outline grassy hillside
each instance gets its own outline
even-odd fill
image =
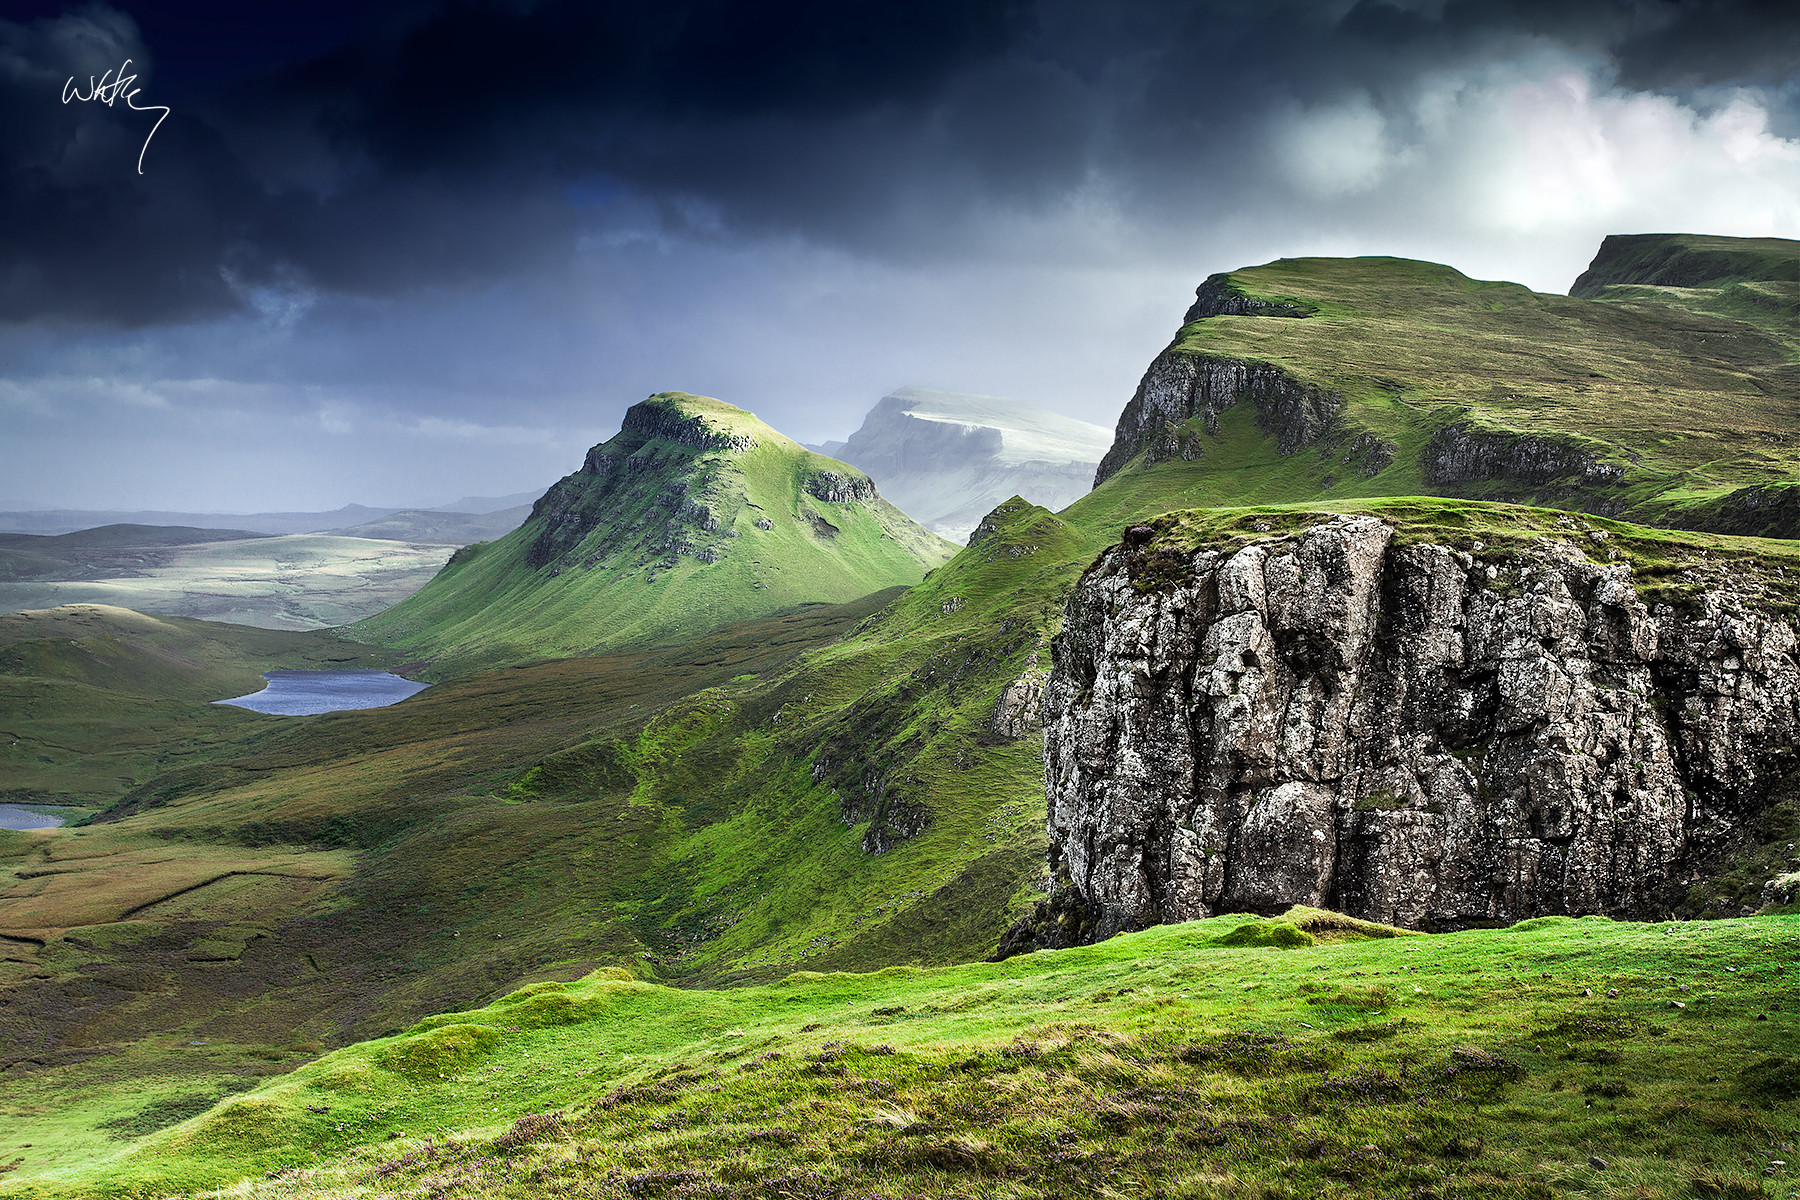
[[[216,1088],[301,1062],[306,1044],[343,1045],[541,978],[570,979],[607,962],[668,982],[699,986],[772,980],[790,971],[948,965],[992,954],[1008,924],[1041,894],[1045,850],[1040,735],[999,702],[1041,677],[1064,591],[1126,515],[1199,488],[1192,463],[1122,473],[1061,518],[1019,502],[1002,507],[977,542],[919,586],[857,605],[736,626],[683,647],[494,672],[440,685],[400,708],[270,723],[253,743],[141,784],[99,825],[0,838],[0,932],[15,948],[1,1020],[30,1052],[12,1070],[74,1112],[123,1079],[156,1080],[185,1063]],[[1497,546],[1557,535],[1629,558],[1646,590],[1673,600],[1719,570],[1743,577],[1764,560],[1773,603],[1789,603],[1792,546],[1592,522],[1612,535],[1602,549],[1566,514],[1450,500],[1363,501],[1417,538],[1482,538]],[[1170,519],[1195,538],[1228,539],[1258,523],[1303,521],[1306,508],[1200,512]],[[1736,903],[1768,878],[1761,865],[1726,883]],[[102,1052],[110,1085],[82,1061]]]
[[[395,708],[280,720],[222,708],[236,753],[180,754],[97,822],[80,828],[0,835],[0,1074],[6,1091],[29,1075],[79,1109],[92,1086],[196,1071],[223,1087],[303,1061],[307,1041],[333,1045],[402,1027],[426,1013],[482,1000],[533,979],[573,975],[668,948],[645,904],[677,888],[686,871],[682,806],[704,802],[691,772],[641,797],[605,788],[609,777],[595,771],[589,798],[548,801],[517,785],[534,762],[557,766],[559,749],[620,736],[678,751],[689,721],[780,672],[805,647],[842,635],[892,594],[863,603],[742,624],[672,650],[555,663],[440,685]]]
[[[439,675],[514,662],[674,641],[804,603],[844,601],[918,579],[954,550],[879,498],[860,471],[813,453],[730,404],[682,393],[664,393],[631,408],[617,437],[593,449],[582,469],[551,488],[520,528],[493,543],[466,547],[421,593],[356,627],[358,635],[414,654]]]
[[[274,669],[335,669],[388,665],[389,653],[324,634],[279,631],[144,614],[105,605],[73,606],[0,615],[0,797],[103,807],[149,776],[224,751],[238,734],[260,727],[265,719],[210,702],[261,688],[261,672]]]
[[[1245,501],[1436,493],[1542,502],[1673,525],[1711,527],[1709,506],[1737,488],[1786,483],[1800,470],[1800,369],[1785,324],[1738,320],[1728,304],[1713,313],[1656,300],[1657,288],[1635,287],[1601,301],[1537,294],[1515,284],[1470,280],[1449,267],[1395,258],[1285,260],[1229,273],[1221,285],[1244,306],[1285,315],[1218,315],[1192,321],[1178,333],[1169,355],[1271,364],[1296,381],[1342,398],[1336,427],[1301,451],[1276,457],[1259,431],[1195,433],[1190,445],[1225,469],[1247,468]],[[1454,461],[1452,428],[1487,455],[1473,470]]]
[[[438,1015],[398,1035],[345,1049],[209,1108],[219,1091],[193,1076],[96,1094],[78,1113],[38,1105],[8,1123],[21,1148],[0,1195],[161,1194],[228,1185],[242,1197],[459,1196],[1159,1196],[1746,1197],[1786,1195],[1800,1110],[1795,917],[1654,926],[1548,917],[1503,930],[1406,937],[1311,909],[1278,921],[1220,918],[1122,936],[1097,946],[928,971],[895,969],[864,975],[801,972],[769,985],[717,991],[670,991],[607,969],[574,983],[537,983],[476,1011]]]
[[[1631,285],[1693,289],[1721,289],[1744,283],[1800,283],[1800,241],[1772,238],[1743,238],[1696,234],[1608,235],[1590,266],[1572,285],[1570,295],[1585,298],[1604,298],[1608,287]]]

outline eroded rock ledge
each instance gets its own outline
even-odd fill
[[[1301,902],[1404,926],[1441,928],[1552,913],[1660,914],[1689,862],[1760,805],[1769,782],[1793,768],[1800,715],[1800,670],[1792,621],[1725,585],[1697,593],[1691,606],[1645,606],[1624,563],[1595,563],[1570,544],[1549,540],[1494,558],[1436,544],[1396,545],[1394,527],[1373,517],[1345,516],[1229,551],[1164,548],[1142,527],[1091,567],[1071,596],[1043,709],[1055,928],[1037,942],[1090,941],[1126,929],[1232,911],[1276,911]]]
[[[1247,401],[1254,405],[1259,427],[1276,441],[1279,453],[1290,454],[1338,434],[1338,420],[1345,400],[1340,393],[1301,382],[1276,367],[1265,363],[1168,349],[1153,361],[1118,421],[1113,446],[1096,469],[1096,487],[1142,454],[1147,464],[1179,458],[1190,460],[1204,456],[1203,434],[1217,432],[1219,414]],[[1389,447],[1376,470],[1392,459]]]

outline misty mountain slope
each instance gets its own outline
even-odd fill
[[[102,526],[179,527],[233,531],[242,537],[246,532],[275,535],[305,534],[379,519],[401,510],[391,507],[374,507],[352,504],[327,512],[211,513],[156,511],[72,510],[68,509],[0,512],[0,529],[6,532],[50,536],[86,531]]]
[[[466,547],[417,595],[356,627],[359,635],[427,659],[441,672],[638,645],[671,643],[741,620],[805,604],[842,602],[898,584],[914,583],[954,549],[884,501],[866,475],[806,450],[742,410],[716,400],[665,392],[630,408],[616,437],[590,451],[582,468],[549,489],[520,528],[495,542]]]
[[[1274,453],[1264,467],[1244,473],[1239,498],[1271,500],[1429,493],[1541,503],[1662,524],[1750,533],[1790,531],[1778,486],[1800,474],[1800,373],[1793,343],[1775,329],[1672,304],[1549,296],[1510,283],[1473,281],[1448,267],[1397,258],[1285,260],[1212,277],[1200,289],[1182,330],[1151,367],[1120,420],[1117,440],[1099,470],[1102,480],[1132,464],[1184,457],[1214,471],[1236,471],[1257,454]],[[1233,450],[1233,417],[1264,435]],[[1759,269],[1772,275],[1788,268],[1764,256]],[[1745,510],[1773,515],[1733,521]]]
[[[1105,429],[1007,398],[946,392],[906,386],[880,401],[846,442],[827,444],[827,452],[869,473],[890,500],[929,528],[961,543],[988,512],[1013,494],[1055,511],[1088,491],[1095,466],[1112,441]]]
[[[180,526],[156,526],[113,524],[60,535],[0,533],[0,581],[67,580],[108,577],[163,564],[170,547],[259,539],[268,535],[242,530],[226,530]]]

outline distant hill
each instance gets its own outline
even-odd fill
[[[986,514],[1013,494],[1055,511],[1089,491],[1096,466],[1113,440],[1109,430],[1011,399],[906,386],[881,400],[847,441],[826,443],[814,449],[868,472],[891,501],[934,532],[959,543],[965,540]]]
[[[465,496],[447,504],[431,506],[427,511],[481,515],[497,513],[520,507],[528,508],[541,494],[541,489],[500,496]]]
[[[347,531],[396,518],[405,522],[419,522],[418,513],[445,517],[493,517],[529,505],[540,493],[535,491],[497,497],[466,496],[446,505],[409,507],[350,504],[334,510],[310,512],[208,513],[164,511],[76,510],[67,509],[0,512],[0,533],[58,535],[116,525],[222,530],[241,536],[251,534],[278,535],[335,532],[348,536],[389,536]],[[457,544],[499,535],[490,524],[470,524],[473,536],[457,539],[452,521],[442,520],[440,540]]]
[[[464,548],[418,595],[356,626],[359,635],[431,660],[439,672],[640,645],[672,643],[738,621],[810,603],[847,601],[890,586],[915,582],[954,550],[883,500],[867,475],[810,452],[740,408],[687,393],[662,393],[630,408],[616,437],[590,450],[583,467],[545,492],[521,527],[496,542]]]
[[[1687,234],[1608,235],[1589,267],[1572,285],[1569,295],[1580,298],[1605,298],[1609,287],[1628,285],[1693,289],[1717,289],[1740,283],[1776,282],[1800,285],[1800,242],[1774,238],[1744,238]]]
[[[530,513],[529,503],[497,511],[477,513],[446,510],[403,510],[375,520],[330,532],[340,536],[460,546],[480,541],[494,540],[517,528]]]
[[[98,578],[160,564],[168,547],[263,538],[269,535],[246,531],[116,524],[59,535],[0,533],[0,581]]]
[[[55,536],[0,534],[0,613],[76,604],[109,605],[151,613],[289,630],[315,629],[345,624],[380,611],[418,590],[442,565],[454,548],[442,543],[384,540],[371,536],[285,535],[185,528],[116,525]]]
[[[278,535],[307,533],[359,524],[389,516],[400,509],[352,504],[328,512],[206,513],[163,511],[67,510],[42,510],[0,513],[0,532],[58,535],[112,525],[183,527]]]

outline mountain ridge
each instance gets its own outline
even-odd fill
[[[917,578],[947,557],[950,549],[882,499],[872,481],[853,467],[815,454],[734,405],[685,393],[659,393],[627,410],[618,434],[588,451],[581,468],[546,490],[519,528],[496,541],[464,547],[417,595],[356,627],[358,635],[416,653],[440,671],[617,648],[688,635],[808,602],[840,602]]]

